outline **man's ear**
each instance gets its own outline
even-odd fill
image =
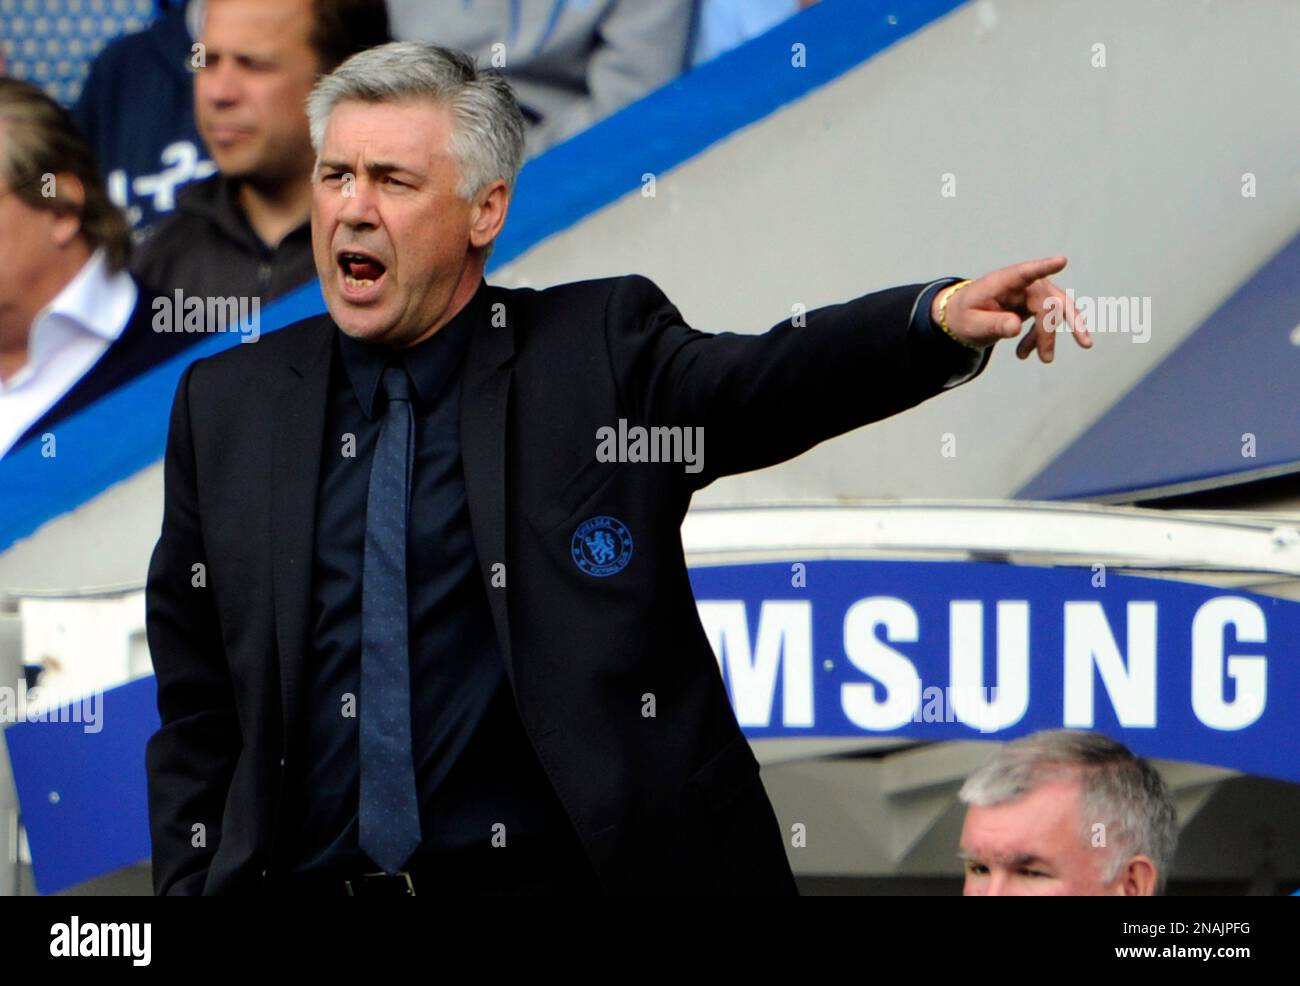
[[[470,218],[470,244],[477,249],[484,248],[496,239],[504,225],[510,201],[510,192],[503,180],[498,179],[486,186],[476,195]]]
[[[1154,896],[1157,880],[1157,872],[1154,864],[1146,855],[1136,855],[1129,860],[1118,877],[1119,890],[1124,896]]]
[[[55,218],[52,228],[55,244],[61,248],[67,247],[81,234],[81,216],[85,201],[85,189],[79,178],[69,173],[58,173],[53,176]]]

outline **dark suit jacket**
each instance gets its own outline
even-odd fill
[[[923,285],[895,288],[808,313],[806,327],[781,323],[762,336],[693,331],[651,280],[635,275],[532,290],[486,286],[489,317],[476,327],[464,368],[461,420],[464,474],[474,539],[503,657],[526,730],[607,891],[794,892],[783,836],[732,709],[693,599],[678,531],[693,492],[716,478],[779,463],[832,436],[904,410],[939,392],[961,358],[951,340],[908,332],[910,312]],[[148,574],[147,617],[162,725],[146,746],[155,889],[160,894],[255,892],[282,859],[281,804],[285,763],[297,758],[318,476],[322,450],[337,455],[337,436],[323,436],[334,323],[321,315],[193,364],[178,383],[165,459],[165,518]],[[689,474],[680,463],[598,463],[597,430],[631,424],[704,427],[704,470]],[[632,558],[618,574],[598,578],[580,569],[570,553],[576,527],[597,514],[617,517],[634,539]],[[496,564],[505,563],[506,587],[491,580]],[[194,587],[198,564],[206,566],[206,586]],[[641,714],[652,693],[656,715]]]

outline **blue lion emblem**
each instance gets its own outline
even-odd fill
[[[622,570],[629,563],[633,548],[633,540],[627,527],[620,521],[610,516],[597,516],[584,521],[574,532],[571,545],[571,555],[578,568],[587,574],[598,577],[610,576]]]
[[[614,539],[610,531],[601,529],[585,539],[584,544],[587,553],[597,565],[606,565],[615,558],[616,551]]]

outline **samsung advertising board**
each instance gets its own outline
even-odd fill
[[[1300,783],[1300,660],[1300,603],[1247,592],[1169,580],[1116,574],[1099,565],[1091,568],[1034,567],[978,562],[823,560],[693,566],[690,574],[703,621],[740,724],[750,739],[896,736],[929,741],[1009,739],[1042,729],[1064,727],[1101,730],[1145,756],[1197,762]]]

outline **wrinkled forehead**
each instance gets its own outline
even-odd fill
[[[441,161],[451,159],[449,144],[452,133],[451,111],[444,105],[430,98],[413,97],[390,101],[372,102],[348,98],[342,100],[333,107],[326,122],[320,153],[321,160],[340,160],[362,167],[380,161],[424,172]]]
[[[1083,832],[1081,816],[1081,789],[1077,778],[1063,779],[1038,785],[1020,797],[1002,804],[983,806],[972,804],[968,806],[961,839],[961,852],[985,860],[1017,860],[1029,854],[1045,860],[1078,844]]]

